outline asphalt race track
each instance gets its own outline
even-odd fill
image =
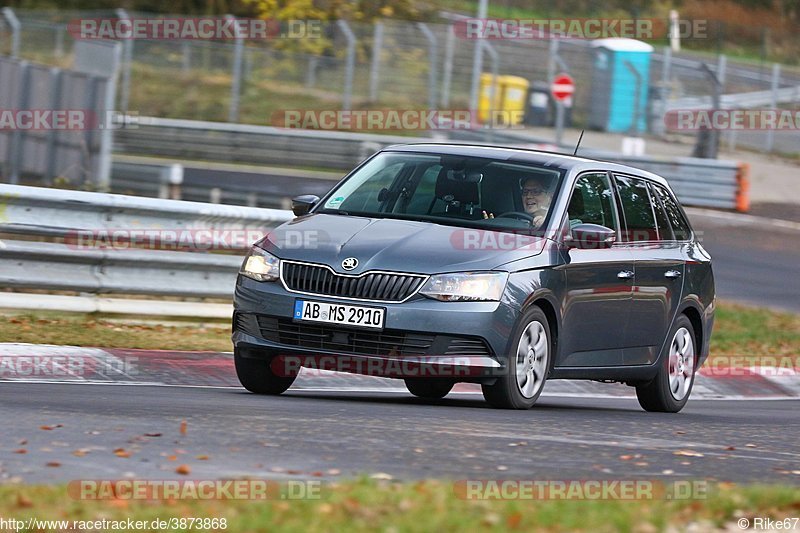
[[[420,478],[561,480],[566,479],[709,479],[723,481],[764,481],[800,484],[800,451],[797,446],[800,415],[800,400],[767,401],[691,400],[681,414],[646,414],[633,399],[545,397],[530,411],[497,411],[486,406],[479,395],[455,393],[438,402],[423,401],[404,393],[291,391],[282,397],[260,397],[235,388],[168,387],[123,385],[49,384],[2,382],[0,388],[4,427],[0,440],[0,482],[15,478],[30,483],[84,479],[176,479],[176,465],[188,464],[193,479],[228,479],[243,476],[334,480],[364,474],[387,474],[396,479]],[[185,436],[180,433],[181,420],[187,420]]]

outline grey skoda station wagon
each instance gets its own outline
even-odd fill
[[[301,367],[357,372],[404,379],[409,392],[423,398],[442,398],[459,382],[480,383],[485,399],[495,407],[522,409],[533,406],[548,379],[584,379],[624,383],[635,388],[640,405],[647,411],[678,412],[687,403],[697,370],[707,357],[713,322],[715,295],[710,255],[701,246],[666,180],[648,172],[617,164],[529,150],[452,144],[413,144],[388,147],[362,163],[322,198],[301,195],[292,201],[295,217],[255,244],[243,262],[236,284],[232,336],[237,374],[244,387],[255,393],[280,394],[290,387]]]

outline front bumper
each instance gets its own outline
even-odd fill
[[[287,291],[280,282],[262,283],[240,276],[237,282],[234,300],[233,342],[237,352],[247,357],[267,355],[293,356],[305,366],[336,367],[331,369],[391,377],[412,377],[427,372],[441,377],[451,371],[458,378],[494,376],[505,367],[503,354],[518,314],[502,302],[439,302],[418,295],[403,303],[374,303],[367,300],[357,302],[340,300],[333,297],[299,295]],[[293,319],[294,304],[298,299],[382,307],[386,309],[385,328],[381,331],[351,328],[344,326],[299,322]]]

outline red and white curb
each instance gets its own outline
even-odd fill
[[[0,343],[0,381],[31,382],[53,382],[210,387],[240,387],[234,368],[232,354],[215,352],[126,349],[108,349],[66,346],[8,343]],[[704,368],[698,373],[692,394],[694,399],[777,399],[800,398],[800,371],[796,368],[763,367],[723,369],[716,367],[712,369]],[[319,370],[302,369],[292,389],[299,390],[371,392],[407,392],[401,380]],[[577,380],[554,380],[547,383],[543,395],[548,396],[601,397],[634,397],[634,390],[624,385]],[[480,393],[480,385],[459,382],[453,390],[457,393]]]

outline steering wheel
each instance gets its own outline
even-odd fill
[[[501,214],[494,218],[514,218],[527,221],[532,225],[534,224],[534,216],[527,213],[514,211],[510,212],[506,212]]]

